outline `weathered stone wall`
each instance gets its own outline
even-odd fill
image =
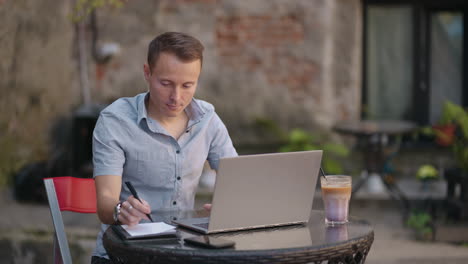
[[[104,100],[147,90],[142,72],[148,42],[157,34],[167,31],[184,31],[201,39],[206,48],[203,72],[197,93],[198,97],[212,102],[230,130],[235,142],[242,143],[259,140],[250,133],[256,117],[272,119],[286,129],[298,127],[314,130],[318,127],[329,128],[336,120],[358,118],[360,109],[360,77],[361,21],[360,0],[298,0],[294,1],[274,0],[229,1],[203,0],[168,0],[152,1],[136,0],[128,3],[120,10],[100,11],[98,17],[100,36],[103,42],[110,41],[120,43],[122,48],[120,56],[107,65],[103,77],[101,68],[97,69],[100,77],[94,97]]]
[[[8,173],[20,166],[22,162],[46,158],[48,151],[48,130],[54,120],[68,111],[73,104],[77,102],[76,94],[73,93],[72,73],[75,66],[72,59],[73,35],[73,29],[72,24],[66,16],[70,8],[70,3],[66,1],[45,0],[41,1],[27,0],[5,0],[0,2],[0,170],[0,174]]]
[[[299,127],[311,130],[328,129],[337,120],[358,118],[360,109],[361,33],[361,9],[359,0],[258,0],[242,1],[220,0],[134,0],[126,2],[122,9],[104,8],[97,10],[98,44],[112,42],[120,44],[120,53],[104,65],[96,65],[91,56],[91,30],[88,23],[86,44],[89,50],[87,55],[92,101],[105,104],[123,96],[131,96],[147,90],[142,71],[149,41],[164,31],[183,31],[198,37],[206,46],[205,59],[197,96],[212,102],[229,129],[236,144],[257,142],[263,139],[251,131],[256,118],[272,119],[284,129]],[[75,28],[68,17],[73,1],[2,0],[0,4],[0,139],[2,154],[9,157],[0,157],[0,169],[20,161],[47,158],[49,129],[60,116],[70,116],[71,111],[82,102],[80,90]]]

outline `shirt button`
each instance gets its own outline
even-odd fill
[[[181,179],[180,175],[178,178],[177,176],[177,180],[181,180]]]
[[[173,201],[173,205],[176,205],[178,203],[175,201]]]
[[[180,152],[180,150],[177,150],[176,153],[179,154]]]
[[[189,130],[186,130],[186,133],[189,133]]]
[[[173,220],[177,220],[177,217],[173,217]]]

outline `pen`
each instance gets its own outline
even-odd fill
[[[128,188],[132,194],[136,199],[142,203],[142,202],[137,193],[135,189],[132,184],[128,181],[125,182],[125,183]],[[149,221],[154,222],[150,214],[146,214],[146,216],[151,220]]]

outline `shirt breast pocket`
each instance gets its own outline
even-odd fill
[[[137,166],[138,176],[144,184],[146,184],[151,187],[164,188],[173,188],[174,183],[175,179],[175,170],[176,166],[174,161],[167,151],[164,150],[159,152],[137,152]]]

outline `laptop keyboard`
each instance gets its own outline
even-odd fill
[[[210,223],[201,223],[197,224],[192,224],[195,226],[200,227],[206,229],[208,229],[208,224]]]

